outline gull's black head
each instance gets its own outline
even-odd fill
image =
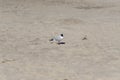
[[[63,34],[59,34],[62,36],[63,38]]]

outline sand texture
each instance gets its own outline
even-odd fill
[[[120,0],[0,0],[0,80],[120,80]],[[57,45],[59,44],[49,42],[50,38],[61,33],[65,35],[63,40],[64,44]]]

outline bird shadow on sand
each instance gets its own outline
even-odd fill
[[[57,44],[59,45],[64,44],[66,43],[64,42],[58,42]]]

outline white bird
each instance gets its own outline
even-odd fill
[[[62,33],[61,35],[60,33],[60,35],[54,37],[49,40],[50,41],[58,41],[56,42],[60,43],[60,41],[64,38]]]

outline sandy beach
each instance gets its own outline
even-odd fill
[[[0,0],[0,80],[120,80],[120,0]],[[49,38],[60,34],[64,34],[63,42],[66,44],[57,45],[59,44],[49,42]]]

